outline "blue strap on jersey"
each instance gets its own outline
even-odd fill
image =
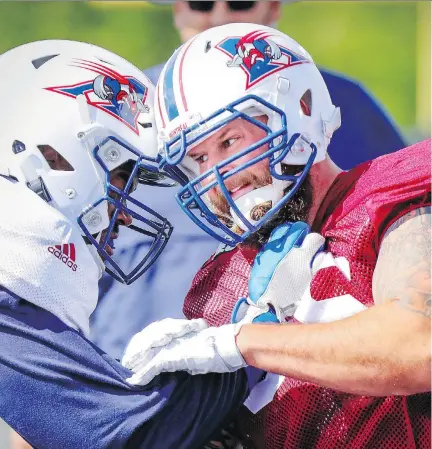
[[[275,228],[272,232],[269,240],[255,258],[248,285],[250,299],[253,303],[257,303],[259,299],[267,289],[274,272],[278,265],[289,252],[295,247],[300,247],[304,239],[310,231],[309,225],[301,221],[293,223],[285,223]]]
[[[260,306],[259,300],[266,291],[276,269],[278,265],[289,252],[295,247],[301,246],[305,238],[310,231],[309,225],[303,222],[298,222],[292,223],[288,222],[278,226],[272,232],[268,242],[264,246],[260,253],[256,257],[253,264],[248,285],[249,298],[240,298],[237,302],[232,313],[231,322],[236,323],[242,319],[248,305],[256,305]],[[279,322],[274,310],[270,309],[253,319],[252,323],[265,322]]]

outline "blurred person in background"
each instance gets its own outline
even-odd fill
[[[216,249],[215,241],[193,224],[181,211],[174,197],[175,189],[158,189],[150,205],[169,218],[174,227],[173,236],[163,255],[141,279],[128,289],[125,298],[125,287],[105,276],[101,283],[101,300],[93,316],[92,327],[92,340],[113,357],[120,358],[127,343],[134,334],[152,322],[167,317],[179,318],[183,316],[182,305],[194,275],[201,266]],[[343,125],[333,139],[329,153],[336,164],[343,169],[348,169],[382,154],[386,154],[405,147],[405,143],[389,117],[365,89],[356,82],[338,74],[320,69],[334,103],[340,106]],[[249,22],[275,27],[281,14],[281,1],[175,1],[172,6],[174,24],[183,43],[195,35],[211,27],[236,22]],[[126,264],[129,259],[132,265],[136,250],[136,241],[124,241],[116,250]],[[151,81],[156,84],[164,63],[145,70]],[[143,305],[142,295],[144,290],[148,299]],[[351,149],[348,155],[345,148]]]

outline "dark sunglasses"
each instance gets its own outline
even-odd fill
[[[234,12],[241,11],[247,11],[251,9],[255,6],[256,1],[226,1],[227,4],[230,10]],[[191,10],[195,11],[204,12],[209,12],[214,8],[215,1],[187,1],[188,4]]]

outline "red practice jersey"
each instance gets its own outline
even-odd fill
[[[338,176],[326,196],[318,212],[313,229],[326,237],[327,248],[335,256],[345,260],[350,274],[344,274],[336,267],[323,268],[316,273],[310,286],[311,306],[302,315],[309,321],[320,321],[319,314],[312,308],[321,301],[343,297],[352,297],[367,307],[373,305],[372,278],[382,238],[391,224],[400,217],[419,207],[430,205],[431,177],[431,141],[429,140],[360,165]],[[243,407],[237,420],[245,448],[286,449],[429,449],[431,445],[431,393],[406,396],[371,397],[344,393],[287,377],[276,393],[273,401],[255,415]],[[212,325],[218,326],[229,322],[232,309],[239,297],[247,295],[247,284],[256,250],[240,246],[228,252],[223,252],[210,259],[196,275],[184,304],[184,313],[190,319],[203,317]]]

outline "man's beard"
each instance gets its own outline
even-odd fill
[[[272,178],[268,169],[257,175],[248,172],[240,173],[235,176],[235,182],[229,185],[230,190],[238,186],[251,185],[255,189],[268,185],[272,182]],[[230,207],[225,197],[220,191],[219,187],[215,187],[215,192],[210,199],[212,204],[214,213],[223,221],[231,221],[232,219],[230,215]]]
[[[308,216],[312,205],[313,193],[309,173],[305,178],[294,195],[282,207],[279,211],[275,214],[262,226],[254,233],[245,240],[243,244],[250,246],[260,248],[268,241],[273,230],[280,225],[288,222],[307,221]],[[284,169],[288,166],[283,165],[282,169],[285,175],[288,171],[291,173],[299,173],[305,166],[290,166],[288,170]],[[290,187],[284,190],[284,194],[289,193]],[[295,168],[298,171],[291,171]]]
[[[309,174],[307,174],[304,180],[292,198],[258,230],[246,239],[243,244],[250,246],[259,248],[267,242],[272,231],[278,226],[287,222],[306,221],[308,217],[312,204],[313,193]],[[230,209],[228,204],[224,197],[220,192],[211,199],[216,215],[224,222],[230,222],[233,232],[235,226],[240,234],[240,229],[234,225],[230,216]],[[272,178],[268,170],[262,176],[257,177],[248,173],[243,174],[238,179],[238,185],[250,184],[255,188],[266,186],[272,182]],[[294,175],[300,173],[305,167],[282,164],[282,172],[286,175]],[[291,185],[284,190],[284,194],[288,193],[291,188]]]

